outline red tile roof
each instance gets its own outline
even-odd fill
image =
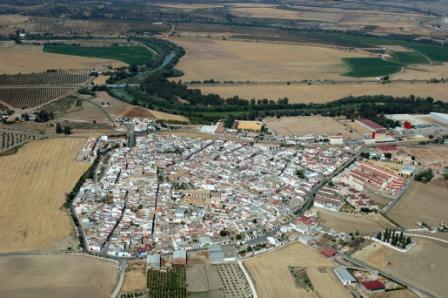
[[[326,247],[321,250],[321,254],[327,257],[331,257],[335,255],[336,255],[337,251],[337,250],[331,247]]]
[[[362,282],[362,285],[367,289],[372,291],[377,290],[385,289],[385,287],[383,283],[379,280],[378,279],[374,280],[366,281]]]

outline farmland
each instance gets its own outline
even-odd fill
[[[443,297],[447,291],[446,278],[445,273],[448,269],[448,263],[444,261],[448,256],[448,251],[445,244],[441,244],[427,240],[418,238],[414,238],[418,244],[406,253],[402,253],[378,244],[374,243],[357,252],[352,256],[358,259],[387,272],[430,292],[436,297]]]
[[[325,135],[323,134],[332,135],[340,134],[347,138],[357,138],[361,136],[361,133],[345,126],[340,122],[330,117],[325,117],[318,115],[319,116],[287,117],[283,117],[279,119],[275,118],[268,118],[264,120],[269,128],[279,135],[302,135],[306,134]]]
[[[88,74],[84,73],[55,72],[46,72],[42,73],[25,74],[9,75],[0,75],[0,85],[63,85],[71,85],[80,84],[88,80]]]
[[[30,73],[45,72],[49,69],[68,70],[84,70],[94,68],[101,69],[108,65],[116,67],[126,65],[122,62],[110,59],[105,59],[81,57],[47,53],[42,52],[42,47],[33,45],[13,45],[15,46],[0,47],[0,66],[1,64],[0,73],[5,74]]]
[[[60,97],[66,95],[74,90],[74,88],[66,87],[28,87],[26,88],[15,87],[11,88],[0,88],[0,101],[9,105],[14,108],[21,109],[33,108],[44,104],[52,100]]]
[[[340,212],[336,212],[325,209],[320,208],[316,208],[319,213],[319,222],[324,226],[341,232],[352,233],[358,231],[361,233],[371,233],[394,227],[379,214],[371,214],[364,216],[354,215],[346,213]]]
[[[165,272],[160,271],[156,270],[149,270],[147,279],[149,292],[149,297],[169,297],[182,298],[186,297],[186,269],[184,265],[174,265],[173,267]]]
[[[0,152],[11,149],[12,148],[20,145],[28,141],[36,139],[38,136],[35,134],[29,133],[25,131],[6,129],[0,129]]]
[[[200,88],[204,94],[212,93],[221,95],[222,97],[227,98],[237,95],[243,98],[249,99],[253,98],[260,99],[266,98],[275,100],[279,98],[288,97],[290,103],[324,103],[332,101],[348,96],[374,95],[381,94],[396,96],[407,96],[412,95],[425,97],[429,96],[442,101],[448,101],[448,96],[445,90],[445,84],[407,83],[401,83],[397,82],[388,84],[370,83],[320,84],[316,83],[311,85],[305,84],[246,84],[224,85],[217,85],[213,86],[201,85]],[[193,89],[199,87],[192,85]]]
[[[128,292],[142,290],[146,289],[147,285],[146,266],[144,261],[132,261],[134,262],[129,262],[127,267],[123,284],[121,290],[123,292]]]
[[[395,73],[400,71],[403,65],[396,62],[389,61],[378,58],[344,58],[343,61],[350,67],[350,71],[344,74],[347,76],[354,77],[375,77],[387,75]]]
[[[110,297],[113,288],[117,277],[117,264],[109,260],[102,260],[98,258],[73,254],[74,255],[39,255],[17,256],[0,256],[0,279],[3,281],[0,284],[0,292],[2,297],[46,297],[50,298],[69,297]]]
[[[406,228],[418,228],[417,222],[424,222],[430,226],[438,226],[442,222],[446,222],[446,216],[448,213],[448,189],[445,187],[414,182],[395,206],[391,210],[388,215],[398,223]]]
[[[417,52],[411,51],[397,51],[392,53],[393,60],[405,65],[414,64],[425,64],[429,63],[427,58],[421,54]]]
[[[220,81],[257,81],[262,82],[313,79],[344,79],[342,74],[349,71],[340,58],[365,57],[369,54],[362,52],[356,52],[316,46],[302,45],[284,43],[278,44],[264,42],[228,41],[205,39],[199,39],[173,38],[172,41],[185,48],[187,54],[177,66],[186,74],[182,77],[182,81],[203,80],[213,79]]]
[[[2,252],[33,250],[48,248],[61,248],[65,249],[69,246],[76,249],[76,245],[73,241],[73,228],[67,215],[61,208],[65,200],[65,194],[70,191],[77,180],[87,168],[89,164],[75,164],[74,159],[85,140],[81,138],[63,138],[34,141],[24,146],[14,155],[0,157],[0,166],[2,170],[0,174],[0,200],[2,207],[0,211],[0,231],[1,239],[0,248]]]
[[[144,47],[140,46],[122,46],[100,47],[69,46],[65,45],[45,45],[43,51],[49,53],[53,53],[69,55],[110,59],[118,60],[130,65],[143,65],[149,62],[153,54],[151,51]]]
[[[332,263],[318,253],[298,243],[294,243],[275,251],[245,260],[244,265],[249,273],[257,291],[258,297],[334,297],[347,297],[350,295],[337,280],[332,273]],[[289,271],[288,266],[298,266],[305,267],[314,289],[314,293],[308,291],[304,288],[300,288],[296,287],[294,279]]]

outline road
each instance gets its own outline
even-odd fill
[[[119,271],[119,275],[117,281],[117,283],[111,295],[111,298],[113,298],[117,297],[119,293],[123,283],[126,269],[127,267],[127,261],[123,260],[120,260]]]

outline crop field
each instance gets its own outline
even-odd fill
[[[335,230],[340,232],[351,233],[355,233],[357,230],[361,233],[371,233],[381,231],[385,230],[383,229],[394,227],[379,214],[370,214],[361,216],[340,212],[331,211],[326,209],[317,208],[319,215],[319,222],[324,226]]]
[[[401,225],[407,228],[418,228],[417,222],[424,222],[430,226],[439,226],[441,222],[446,222],[448,211],[448,188],[436,185],[413,182],[413,183],[396,205],[391,210],[388,215]]]
[[[9,105],[17,109],[22,109],[33,108],[39,106],[59,97],[66,95],[74,90],[74,88],[66,87],[30,87],[22,88],[16,87],[14,88],[0,88],[0,101]]]
[[[420,147],[406,147],[406,151],[410,154],[414,156],[418,162],[420,162],[425,165],[430,165],[445,162],[447,161],[448,151],[448,147],[443,145],[434,145],[436,146]]]
[[[279,119],[275,118],[266,118],[264,121],[270,129],[279,135],[302,135],[306,134],[323,135],[323,134],[332,135],[340,134],[347,138],[357,138],[361,137],[361,133],[351,128],[345,126],[341,123],[333,118],[329,117],[324,117],[319,115],[317,116],[313,116],[283,117]]]
[[[386,272],[394,275],[406,281],[432,293],[434,297],[441,297],[445,296],[448,290],[445,273],[448,272],[448,262],[444,261],[448,258],[448,250],[445,244],[415,237],[413,238],[418,244],[406,253],[402,253],[378,244],[374,243],[355,253],[354,257]]]
[[[298,243],[293,243],[277,250],[276,251],[250,258],[244,261],[244,265],[248,271],[255,286],[257,293],[261,298],[276,297],[348,297],[349,293],[338,281],[336,277],[332,272],[333,264],[328,260],[317,252],[310,249]],[[297,287],[293,277],[289,271],[288,266],[297,266],[306,267],[306,271],[314,288],[314,292],[308,291],[304,288]]]
[[[186,298],[186,287],[187,289],[186,280],[186,269],[184,265],[174,265],[172,268],[164,272],[157,270],[148,270],[147,284],[149,292],[149,297],[161,297]]]
[[[74,159],[84,142],[84,138],[62,138],[34,141],[23,146],[16,154],[0,157],[0,182],[0,203],[2,207],[0,211],[0,252],[22,251],[55,248],[65,249],[70,246],[75,249],[77,244],[73,237],[74,231],[69,217],[61,207],[65,201],[65,194],[70,191],[78,179],[90,165],[74,163]]]
[[[442,47],[430,45],[414,43],[413,43],[409,45],[411,48],[420,52],[432,60],[438,62],[448,62],[448,48],[446,47]]]
[[[343,61],[350,67],[350,71],[344,74],[347,76],[354,77],[374,77],[387,75],[395,73],[400,71],[403,66],[402,64],[396,62],[384,60],[380,58],[344,58]]]
[[[45,72],[43,73],[28,74],[6,75],[0,75],[0,85],[73,85],[82,83],[88,80],[88,74],[77,73],[59,72]]]
[[[427,58],[421,54],[417,52],[411,51],[396,51],[398,52],[393,52],[392,55],[393,59],[397,62],[405,65],[414,64],[428,64],[429,62]]]
[[[186,73],[181,79],[185,81],[205,80],[212,79],[219,81],[255,81],[259,82],[316,79],[348,79],[341,75],[350,69],[342,62],[341,58],[366,57],[370,55],[364,52],[348,51],[317,46],[290,44],[285,43],[279,44],[264,42],[230,41],[203,39],[172,38],[171,40],[184,48],[187,53],[181,60],[177,67]]]
[[[437,100],[448,101],[448,95],[446,91],[446,84],[407,83],[395,83],[385,84],[365,82],[361,84],[356,83],[332,84],[314,84],[310,85],[304,84],[251,84],[219,85],[211,86],[201,85],[200,88],[204,94],[218,94],[225,98],[229,98],[237,95],[242,98],[249,99],[253,98],[260,99],[266,98],[275,100],[286,97],[289,99],[289,103],[324,103],[332,101],[348,96],[375,95],[380,94],[396,96],[408,96],[412,95],[424,97],[430,96]],[[192,88],[199,88],[193,85]]]
[[[144,47],[140,46],[122,46],[100,47],[69,46],[65,45],[45,45],[43,51],[49,53],[53,53],[69,55],[100,58],[111,59],[121,61],[130,65],[141,65],[145,64],[150,61],[153,55],[151,51]]]
[[[49,298],[70,297],[110,297],[117,278],[117,264],[112,261],[84,255],[67,254],[65,255],[39,255],[17,256],[1,256],[0,259],[0,292],[2,297],[45,297]]]
[[[38,137],[34,134],[23,131],[18,130],[4,129],[0,128],[0,152],[7,150],[8,150],[13,147],[20,145],[28,141],[36,139]]]
[[[0,73],[4,74],[33,73],[45,72],[49,69],[66,70],[102,69],[109,65],[115,67],[124,66],[125,64],[116,60],[108,59],[91,58],[75,56],[59,55],[61,54],[44,53],[41,46],[29,45],[13,45],[15,46],[0,47]]]

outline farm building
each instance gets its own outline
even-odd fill
[[[322,249],[321,252],[322,255],[328,258],[335,256],[337,254],[337,250],[331,247],[326,247]]]
[[[385,286],[380,280],[376,279],[375,280],[365,281],[361,283],[367,290],[372,291],[381,291],[385,290]]]
[[[431,112],[429,115],[430,115],[430,117],[438,121],[443,123],[444,124],[448,125],[448,114],[442,113]]]
[[[347,269],[342,267],[332,269],[342,284],[345,285],[355,284],[356,283],[356,279],[353,276]]]
[[[146,259],[147,267],[150,268],[160,268],[161,264],[161,258],[159,254],[150,254],[152,255],[147,255]]]
[[[261,130],[263,127],[263,122],[259,121],[249,121],[237,120],[235,124],[235,128],[239,130],[255,131],[256,132],[261,131]]]
[[[342,135],[336,135],[334,136],[330,136],[329,139],[329,143],[332,145],[343,145],[343,142],[344,140]]]

